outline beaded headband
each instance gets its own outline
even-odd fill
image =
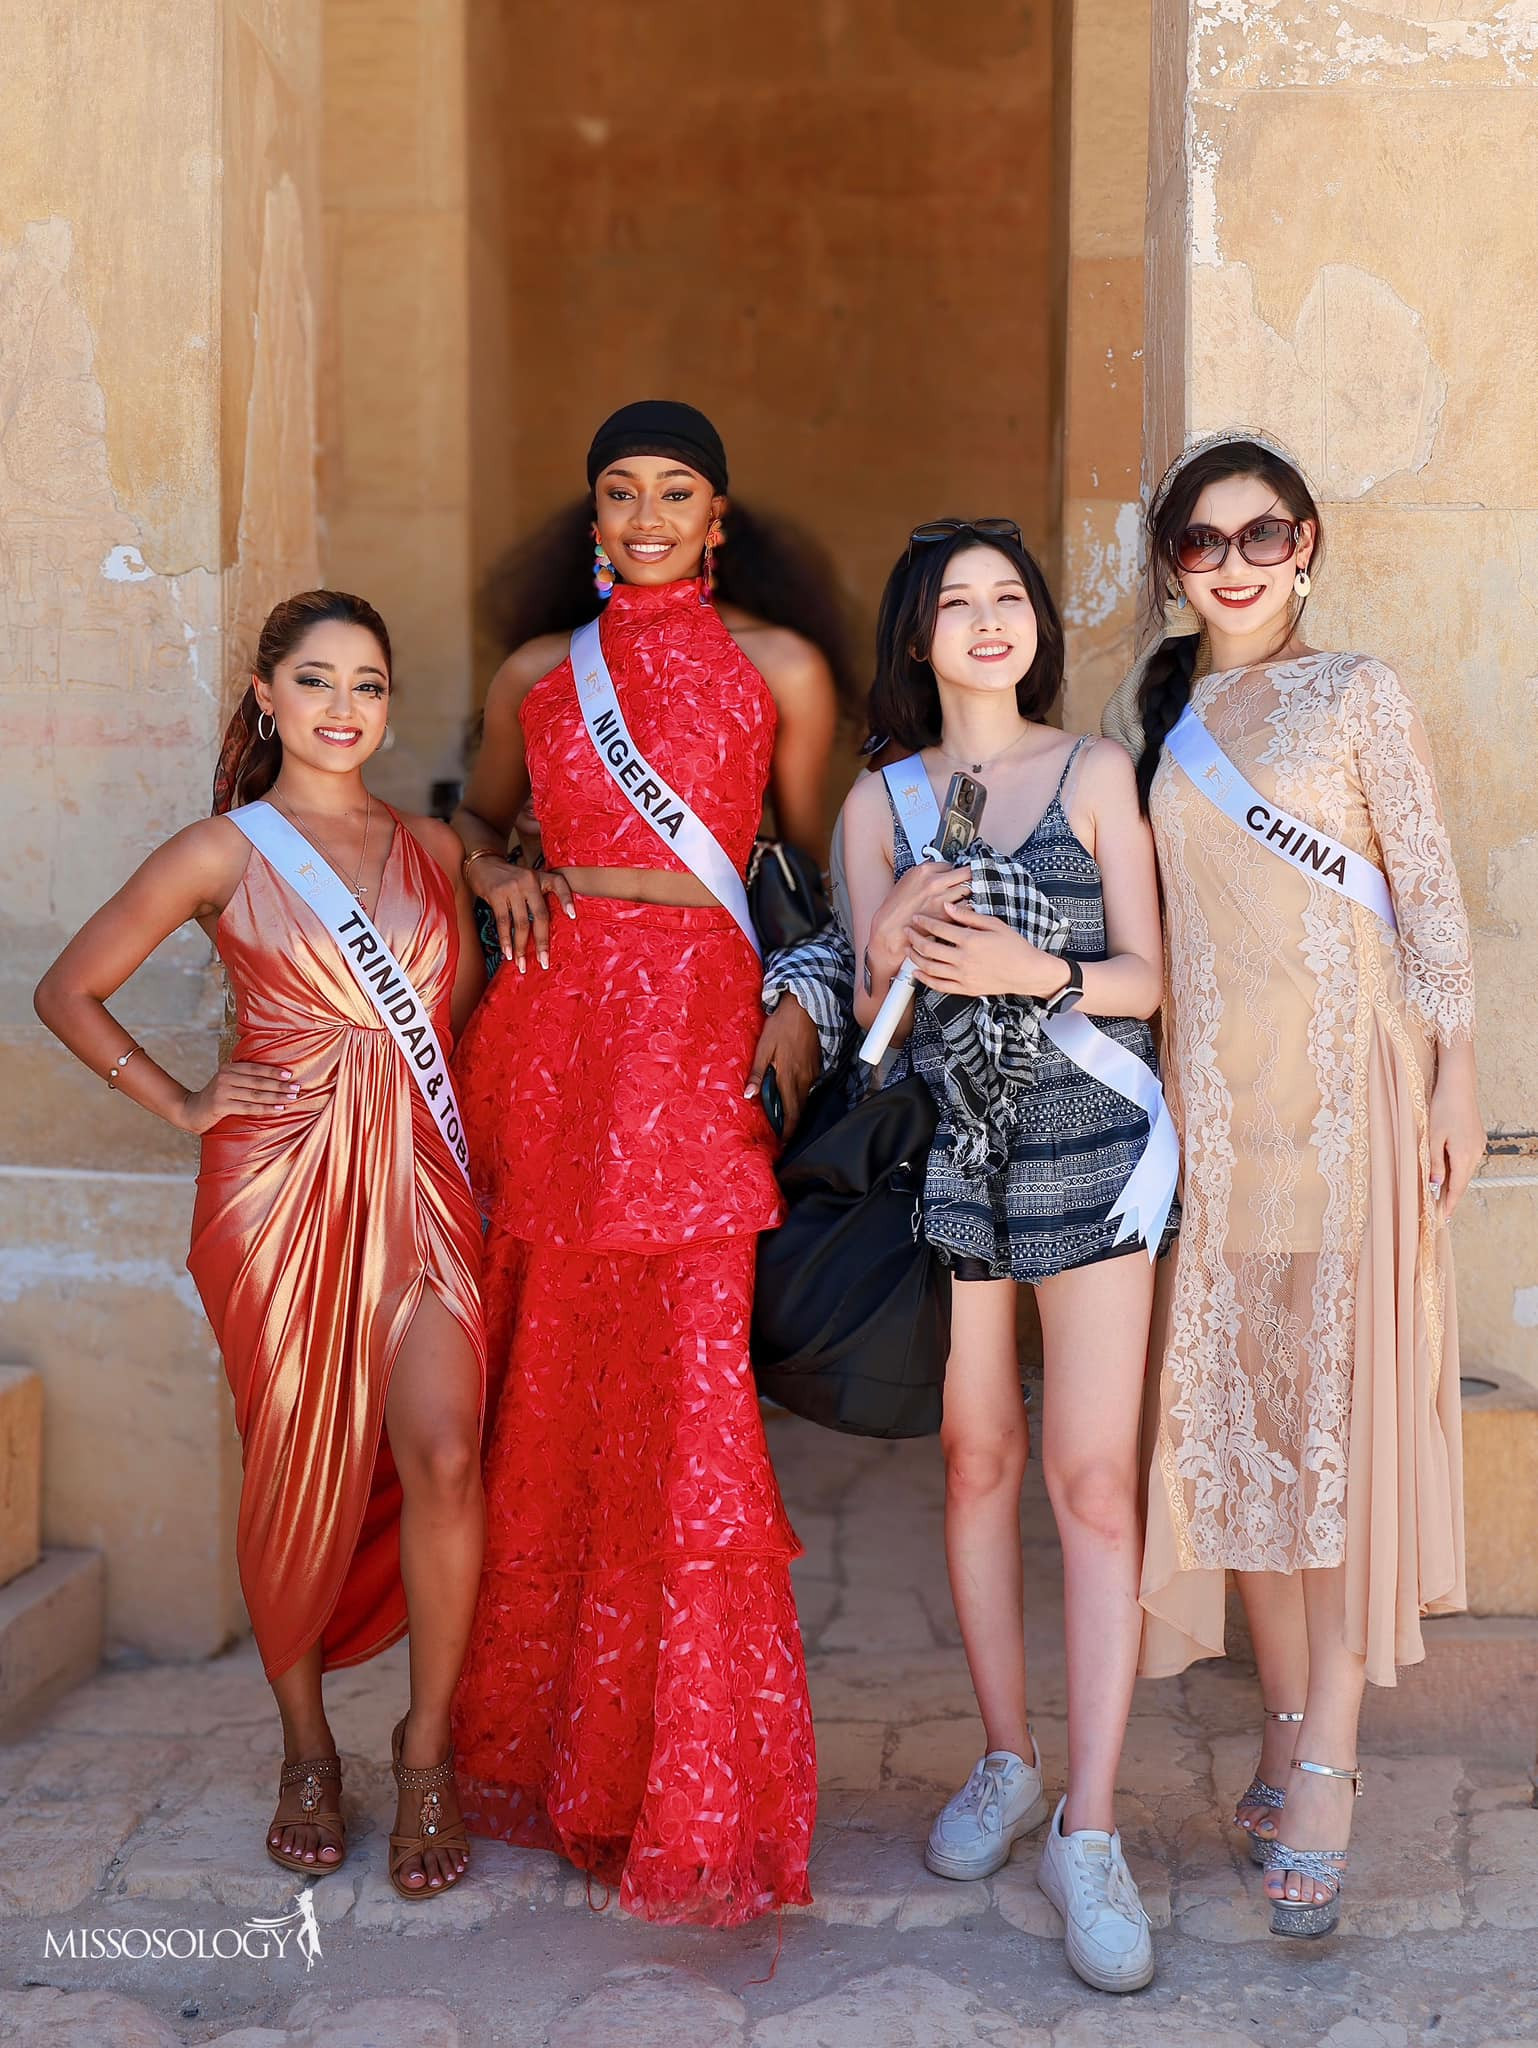
[[[1175,459],[1165,473],[1154,494],[1150,508],[1150,518],[1157,515],[1177,478],[1196,458],[1220,446],[1247,442],[1255,444],[1293,468],[1313,495],[1311,485],[1301,462],[1291,449],[1265,430],[1248,427],[1235,427],[1215,431],[1199,437]]]

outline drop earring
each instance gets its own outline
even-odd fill
[[[1293,579],[1293,590],[1300,600],[1307,598],[1311,590],[1311,578],[1306,566],[1300,564]]]
[[[594,558],[592,574],[595,588],[601,602],[607,602],[612,595],[616,582],[616,575],[613,564],[606,552],[603,542],[594,529]]]
[[[719,520],[714,520],[709,530],[704,549],[702,571],[703,578],[702,603],[713,600],[716,588],[716,568],[715,559],[716,551],[724,542]]]
[[[396,743],[396,736],[393,726],[387,723],[384,730],[379,751],[384,752],[393,749]]]
[[[1185,610],[1189,601],[1182,585],[1172,575],[1167,582],[1167,593],[1169,601],[1173,603],[1177,610]]]

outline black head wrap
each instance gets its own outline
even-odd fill
[[[605,421],[594,436],[587,458],[587,477],[590,487],[605,468],[626,456],[638,454],[673,455],[705,477],[720,494],[728,489],[728,470],[724,445],[715,427],[703,413],[684,403],[662,400],[644,400],[622,407]]]

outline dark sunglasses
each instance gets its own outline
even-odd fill
[[[906,560],[911,561],[914,546],[945,541],[959,534],[973,534],[984,540],[1005,538],[1023,547],[1022,531],[1015,521],[1002,518],[963,519],[947,518],[923,523],[915,527],[910,534]]]
[[[1279,566],[1293,557],[1304,534],[1303,523],[1264,517],[1230,536],[1209,525],[1187,525],[1175,542],[1174,555],[1178,567],[1185,572],[1206,572],[1223,568],[1231,548],[1236,546],[1243,560],[1253,566]]]

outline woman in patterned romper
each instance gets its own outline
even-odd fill
[[[871,725],[912,749],[938,804],[957,769],[986,783],[986,839],[1025,867],[1070,931],[1064,958],[1031,944],[1009,924],[971,909],[969,870],[923,861],[907,840],[881,775],[861,777],[842,813],[861,1024],[870,1024],[905,958],[914,960],[923,989],[913,1015],[911,1055],[942,1107],[924,1198],[925,1227],[956,1279],[942,1436],[947,1478],[946,1539],[952,1591],[985,1729],[985,1755],[934,1824],[925,1860],[936,1874],[962,1879],[987,1876],[1050,1811],[1027,1718],[1019,1507],[1028,1443],[1014,1330],[1018,1287],[1035,1287],[1047,1363],[1043,1466],[1064,1546],[1070,1707],[1068,1792],[1053,1818],[1039,1881],[1065,1914],[1069,1960],[1087,1982],[1107,1990],[1136,1990],[1153,1975],[1149,1930],[1115,1832],[1112,1801],[1138,1653],[1138,1429],[1154,1281],[1150,1258],[1110,1215],[1150,1136],[1147,1115],[1043,1041],[998,1169],[963,1168],[945,1089],[946,1058],[928,995],[1023,996],[1064,1009],[1075,996],[1119,1048],[1154,1068],[1148,1020],[1161,1001],[1160,928],[1151,837],[1138,809],[1132,766],[1120,749],[1043,723],[1062,683],[1062,630],[1049,591],[1011,521],[919,527],[883,598]]]

